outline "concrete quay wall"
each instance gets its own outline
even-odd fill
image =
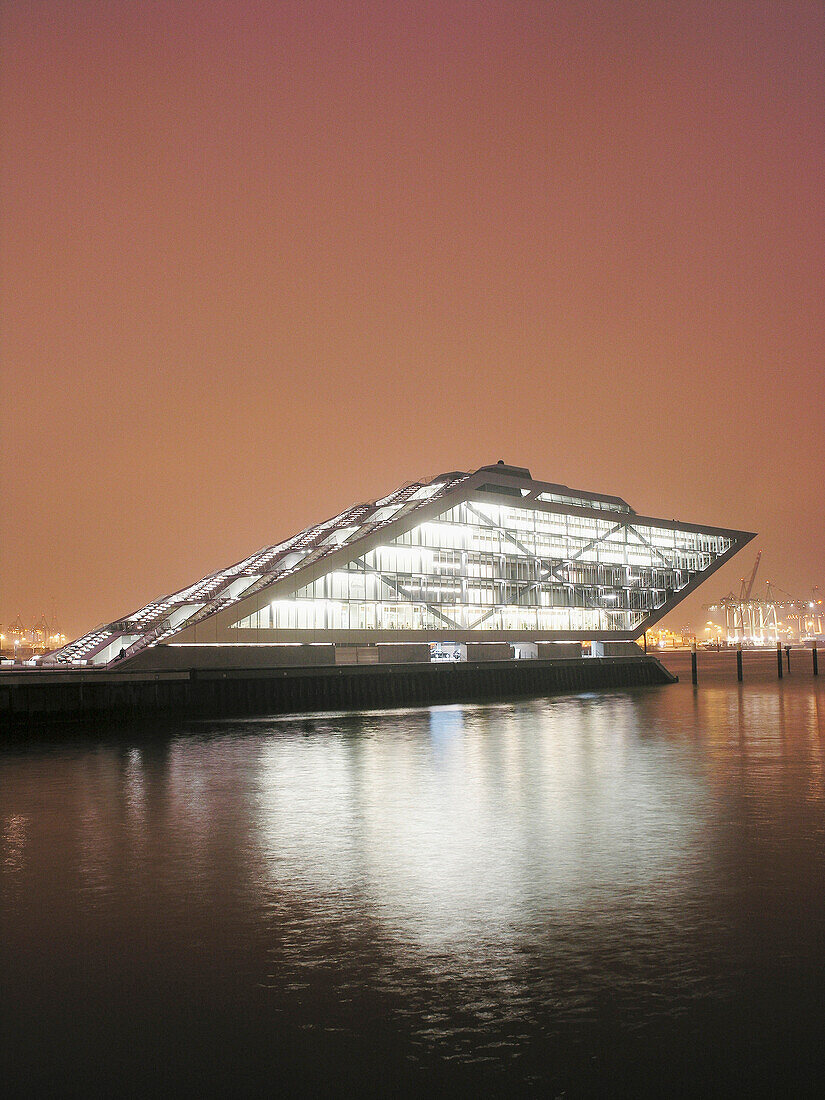
[[[163,714],[207,717],[258,714],[306,713],[327,710],[380,708],[547,695],[588,690],[603,690],[671,683],[676,679],[653,657],[618,657],[552,661],[539,660],[483,663],[374,665],[265,669],[194,669],[187,671],[145,673],[85,670],[53,672],[42,670],[0,672],[0,726],[8,728],[52,722],[104,719],[128,720]]]

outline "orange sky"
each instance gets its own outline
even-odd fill
[[[328,3],[0,0],[2,107],[2,529],[0,543],[0,621],[32,620],[56,604],[60,626],[70,635],[110,620],[329,515],[423,475],[505,459],[546,480],[623,496],[641,513],[759,530],[765,577],[796,593],[823,583],[825,268],[825,8],[821,2],[595,3]],[[750,548],[670,622],[705,619],[700,604],[728,590],[753,563]]]

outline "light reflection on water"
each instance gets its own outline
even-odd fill
[[[466,972],[484,969],[493,950],[501,966],[518,955],[528,927],[583,912],[611,924],[615,915],[603,906],[607,890],[638,895],[637,904],[656,912],[677,905],[698,869],[707,867],[707,840],[700,830],[705,794],[674,783],[673,767],[661,768],[662,745],[628,751],[634,736],[619,701],[607,699],[598,704],[567,700],[554,704],[432,710],[361,720],[357,737],[274,738],[262,747],[256,824],[272,881],[313,896],[358,898],[358,906],[398,948],[440,967],[446,958]]]
[[[665,1073],[676,1073],[698,1041],[707,1052],[722,1031],[729,1056],[743,1019],[766,1030],[777,996],[787,1022],[825,971],[825,908],[818,885],[825,865],[822,756],[823,712],[818,686],[799,680],[781,685],[713,683],[525,702],[199,724],[158,734],[133,732],[5,748],[0,754],[0,954],[5,992],[18,1009],[3,1031],[5,1068],[24,1075],[32,1035],[52,1034],[62,1055],[39,1066],[43,1077],[98,1040],[108,1050],[94,1071],[104,1078],[165,1043],[169,1074],[197,1080],[188,1051],[197,1049],[212,1073],[230,1073],[243,1046],[252,1090],[274,1069],[327,1072],[351,1059],[360,1074],[377,1078],[396,1062],[412,1074],[456,1064],[583,1093],[600,1088],[609,1073],[630,1079],[656,1047]],[[124,1003],[147,1045],[125,1044]],[[87,1056],[78,1056],[77,1081],[90,1072]]]

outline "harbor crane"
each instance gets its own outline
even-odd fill
[[[762,644],[776,641],[778,637],[778,623],[775,602],[772,597],[769,582],[765,600],[753,597],[752,593],[762,554],[761,548],[757,554],[749,579],[741,578],[739,595],[732,591],[722,598],[715,604],[705,605],[707,610],[724,612],[727,641],[748,642]]]
[[[738,596],[732,591],[713,604],[705,605],[706,610],[723,613],[725,617],[725,629],[728,642],[744,642],[754,644],[774,644],[779,641],[780,628],[779,613],[783,613],[787,622],[796,621],[795,629],[800,639],[821,633],[825,615],[818,585],[812,590],[810,599],[800,599],[767,581],[764,596],[760,598],[754,595],[754,585],[762,554],[761,549],[757,554],[750,576],[741,578]]]
[[[762,553],[761,548],[757,554],[751,574],[746,586],[745,578],[741,578],[740,598],[743,602],[750,600],[756,575],[760,564]]]

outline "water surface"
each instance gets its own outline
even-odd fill
[[[185,1094],[215,1087],[268,1095],[283,1087],[423,1091],[434,1085],[557,1094],[728,1093],[766,1085],[816,1091],[825,967],[823,748],[825,701],[808,670],[776,682],[774,663],[739,688],[727,668],[706,669],[696,691],[685,676],[676,686],[522,702],[123,729],[103,728],[55,732],[0,748],[0,1069],[15,1090],[78,1094],[102,1088],[137,1094],[162,1085]]]

